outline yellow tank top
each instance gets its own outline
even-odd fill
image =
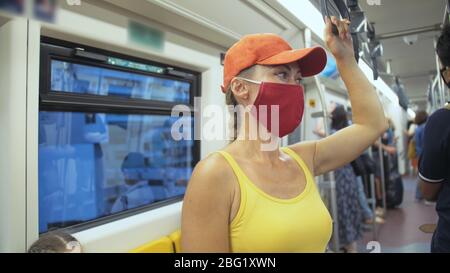
[[[232,156],[224,151],[219,151],[225,158],[233,169],[239,183],[240,191],[240,207],[230,226],[231,249],[233,253],[252,252],[261,253],[280,253],[311,252],[316,253],[325,252],[332,233],[332,219],[320,196],[315,184],[314,179],[305,163],[295,152],[288,148],[281,149],[296,161],[305,174],[306,180],[306,186],[303,192],[295,198],[289,199],[281,199],[268,195],[249,180]]]

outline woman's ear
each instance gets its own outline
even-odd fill
[[[249,98],[249,87],[248,85],[243,82],[245,81],[235,78],[231,81],[231,91],[232,91],[235,98],[240,102],[247,102],[247,101]]]

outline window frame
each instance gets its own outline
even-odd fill
[[[170,116],[173,105],[185,105],[190,108],[193,121],[193,134],[196,128],[194,119],[195,115],[194,108],[194,97],[201,97],[201,73],[199,72],[173,66],[105,50],[47,37],[41,36],[40,49],[39,102],[39,112],[45,111],[52,112],[71,112],[94,113],[140,115],[153,115]],[[191,86],[188,104],[181,102],[172,102],[143,99],[128,98],[115,95],[108,95],[76,94],[51,90],[51,60],[59,60],[86,65],[161,78],[189,82]],[[77,232],[92,228],[176,203],[184,199],[184,194],[150,204],[86,221],[81,223],[49,230],[45,233],[56,230],[69,230],[73,232]],[[81,48],[88,52],[106,56],[163,68],[167,71],[175,71],[177,75],[155,73],[115,66],[90,59],[78,57],[74,55],[75,50]],[[200,160],[201,150],[200,141],[194,139],[192,151],[192,170]]]

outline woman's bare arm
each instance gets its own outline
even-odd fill
[[[351,103],[353,115],[353,125],[341,130],[330,136],[316,142],[315,149],[313,166],[315,175],[319,175],[340,167],[350,162],[356,158],[370,146],[387,128],[387,121],[376,91],[360,69],[354,58],[354,54],[352,42],[348,27],[348,22],[340,21],[334,21],[338,28],[340,33],[339,37],[332,34],[332,24],[330,20],[327,20],[325,35],[325,40],[330,50],[334,56],[341,76],[348,90],[349,96]]]
[[[206,159],[199,162],[195,168],[187,189],[184,199],[182,213],[181,236],[181,248],[182,252],[199,252],[203,253],[207,252],[222,253],[230,252],[229,231],[229,221],[230,213],[233,197],[232,177],[232,173],[227,165],[228,164],[219,154],[214,154]]]

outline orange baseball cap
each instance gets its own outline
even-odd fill
[[[245,36],[228,50],[225,56],[224,63],[224,80],[222,90],[225,93],[232,79],[238,75],[241,71],[254,65],[275,65],[286,64],[297,61],[299,62],[301,71],[303,77],[308,77],[313,76],[319,73],[325,68],[327,61],[327,56],[325,50],[319,46],[310,48],[300,49],[294,49],[283,39],[277,35],[266,33],[264,34],[253,34]]]

